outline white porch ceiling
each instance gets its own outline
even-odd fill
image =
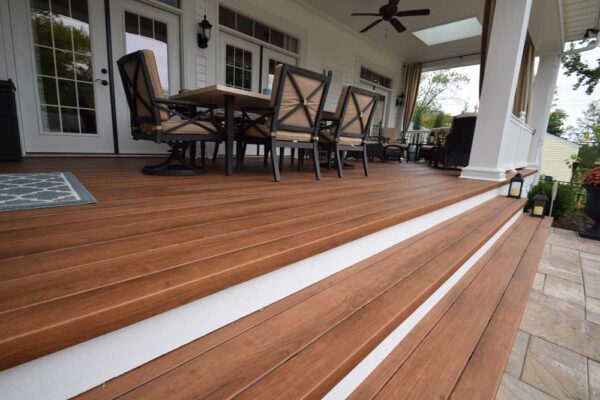
[[[572,41],[582,39],[587,29],[592,28],[598,28],[600,9],[600,0],[562,0],[563,15],[565,23],[565,41]]]

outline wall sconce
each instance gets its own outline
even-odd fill
[[[203,20],[199,23],[198,24],[200,28],[200,31],[197,36],[198,43],[198,47],[203,49],[207,48],[208,42],[210,40],[211,36],[211,30],[212,26],[208,21],[206,17],[206,15],[205,14]]]
[[[396,106],[402,106],[406,97],[406,96],[403,91],[398,97],[396,101]]]

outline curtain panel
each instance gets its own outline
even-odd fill
[[[494,14],[495,12],[496,0],[486,0],[485,5],[485,10],[483,24],[481,45],[480,58],[480,69],[479,92],[481,96],[482,87],[485,73],[485,69],[487,58],[491,34],[493,23]]]
[[[404,83],[403,88],[405,95],[404,112],[402,120],[402,133],[404,134],[408,131],[413,115],[417,99],[421,77],[422,67],[421,63],[405,65]]]
[[[526,112],[526,121],[530,120],[534,75],[535,49],[531,37],[527,35],[524,46],[523,53],[513,107],[513,114],[518,117],[521,112]]]

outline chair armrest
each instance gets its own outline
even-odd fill
[[[156,103],[169,105],[189,107],[198,107],[216,109],[217,107],[216,105],[199,103],[191,101],[183,100],[178,100],[162,98],[155,98],[154,100]]]

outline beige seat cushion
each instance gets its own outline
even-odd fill
[[[158,131],[162,130],[166,134],[215,134],[217,130],[213,128],[209,122],[201,122],[202,126],[195,124],[188,124],[186,120],[176,117],[174,117],[166,121],[164,121],[158,126],[146,123],[140,125],[139,131],[146,133],[156,130]]]
[[[343,136],[338,138],[338,142],[342,145],[355,146],[359,146],[363,143],[361,138],[345,137]],[[320,138],[326,143],[335,143],[336,141],[335,134],[329,129],[325,129],[320,132]]]
[[[275,136],[276,140],[284,141],[301,142],[311,142],[311,135],[307,133],[296,132],[279,130],[280,131],[275,132]],[[269,131],[271,127],[267,124],[257,124],[245,130],[244,135],[261,139],[268,139],[272,136]]]
[[[421,147],[420,145],[420,150],[431,150],[437,146],[431,145],[422,145]]]

